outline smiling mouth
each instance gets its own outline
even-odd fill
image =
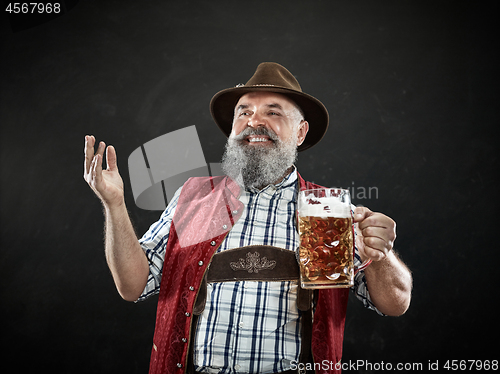
[[[274,141],[267,137],[259,136],[250,136],[246,139],[248,143],[253,144],[259,144],[263,143],[274,142]]]

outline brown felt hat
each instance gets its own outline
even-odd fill
[[[304,118],[309,124],[309,130],[303,143],[298,147],[298,151],[302,151],[311,147],[320,141],[326,132],[329,124],[329,117],[328,112],[324,105],[316,98],[303,92],[298,82],[292,74],[285,67],[273,62],[265,62],[258,65],[257,69],[254,74],[245,85],[240,84],[235,87],[223,90],[214,95],[210,103],[210,111],[216,123],[227,137],[231,133],[235,107],[240,97],[249,92],[260,91],[272,92],[286,95],[300,107],[304,114]]]

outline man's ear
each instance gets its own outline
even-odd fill
[[[306,137],[307,133],[309,129],[309,125],[307,121],[303,120],[302,120],[298,126],[298,137],[297,146],[299,146],[302,144]]]

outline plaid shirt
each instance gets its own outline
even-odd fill
[[[297,361],[300,350],[300,336],[301,314],[295,303],[298,285],[297,281],[277,282],[263,282],[241,281],[208,284],[206,307],[198,322],[194,350],[195,370],[210,373],[272,373],[291,369],[291,361]],[[296,169],[278,185],[270,185],[260,191],[255,189],[243,191],[239,199],[245,205],[245,211],[222,243],[218,251],[251,245],[267,245],[294,250],[300,245],[295,221],[296,201],[298,190],[297,174]],[[150,274],[146,287],[139,301],[159,292],[165,249],[172,219],[180,192],[179,189],[158,222],[152,225],[139,241],[149,260]],[[366,307],[376,310],[370,300],[363,271],[356,275],[353,290]],[[355,254],[355,266],[360,264],[359,255]]]

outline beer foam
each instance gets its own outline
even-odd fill
[[[351,213],[350,204],[344,203],[333,197],[323,197],[319,199],[312,194],[309,195],[304,197],[304,196],[299,197],[301,201],[299,205],[299,215],[302,216],[330,217],[341,218],[351,218]],[[314,203],[315,201],[320,203]]]

